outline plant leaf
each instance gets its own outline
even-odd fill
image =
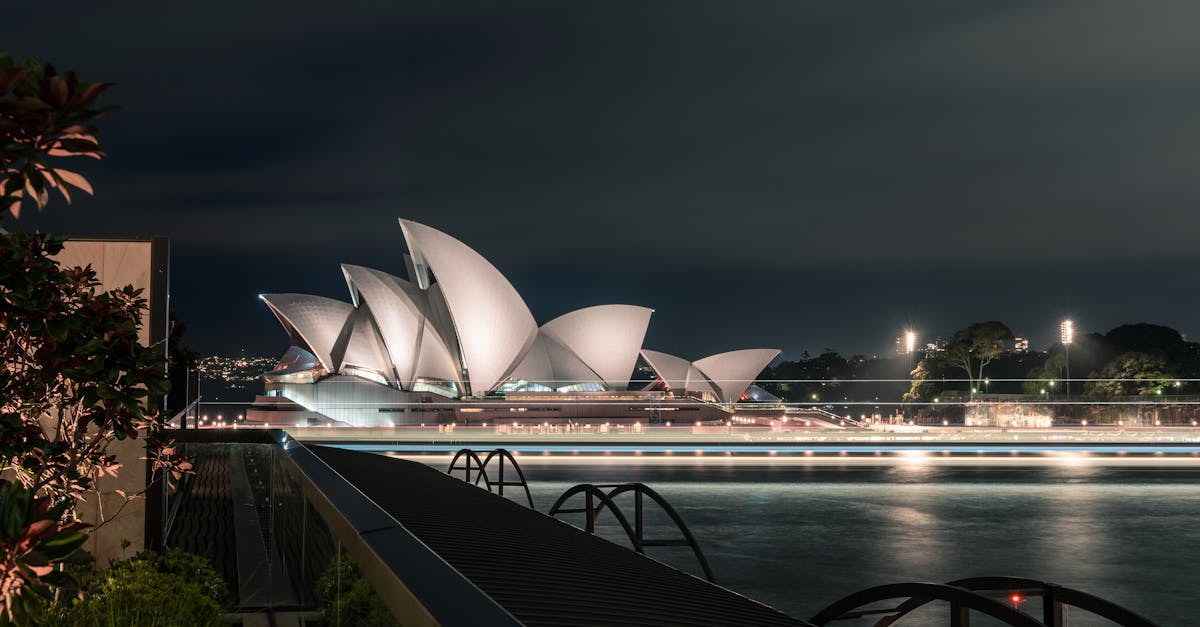
[[[52,170],[56,176],[67,183],[85,192],[90,195],[95,195],[92,187],[85,177],[77,173],[59,168]]]

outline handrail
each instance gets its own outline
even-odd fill
[[[497,487],[497,494],[504,497],[504,488],[508,486],[523,487],[530,509],[536,510],[526,478],[519,464],[509,450],[502,448],[493,449],[482,460],[474,450],[469,448],[462,448],[454,455],[446,473],[452,476],[455,471],[464,471],[464,481],[478,485],[482,479],[489,492],[493,492],[493,486]],[[504,476],[506,460],[519,476],[520,481],[506,481]],[[497,479],[493,481],[487,473],[487,468],[493,459],[497,459],[499,466]],[[461,458],[465,458],[464,465],[459,467],[458,463]],[[472,481],[472,470],[477,473]]]
[[[840,620],[862,618],[870,615],[893,614],[895,609],[876,609],[854,612],[855,609],[883,601],[899,599],[920,599],[930,601],[937,600],[949,602],[951,606],[951,626],[969,625],[968,610],[975,610],[981,612],[1012,626],[1021,627],[1045,627],[1038,620],[1005,604],[964,588],[943,584],[912,582],[877,586],[854,593],[835,602],[810,619],[811,623],[821,626]]]
[[[709,582],[716,583],[715,576],[695,537],[674,508],[658,493],[643,483],[625,483],[621,484],[578,484],[565,491],[550,508],[548,515],[552,517],[565,513],[585,513],[585,531],[595,534],[595,521],[607,506],[629,538],[636,552],[644,554],[646,546],[687,546],[691,548]],[[645,536],[643,496],[648,496],[667,514],[683,537],[679,539],[661,539],[647,540]],[[616,497],[627,492],[634,492],[634,525],[630,525],[628,519],[615,501]],[[570,498],[579,493],[585,494],[585,503],[583,508],[563,508]]]
[[[293,477],[299,482],[305,495],[331,531],[343,544],[394,616],[404,625],[474,626],[482,624],[515,627],[522,623],[410,532],[392,516],[369,498],[311,451],[282,430],[273,429],[270,436],[280,447]]]
[[[486,475],[487,486],[490,492],[493,485],[498,487],[497,493],[503,497],[505,486],[518,486],[524,489],[530,510],[535,508],[528,483],[522,469],[511,452],[504,448],[498,448],[491,451],[483,460],[483,466],[486,468],[493,458],[497,458],[499,466],[498,477],[495,482],[489,481]],[[510,464],[519,477],[519,481],[505,481],[505,462]]]
[[[831,605],[813,618],[812,623],[823,625],[833,621],[880,616],[874,627],[886,627],[894,624],[912,612],[934,601],[947,601],[957,608],[969,608],[981,611],[1012,625],[1033,623],[1051,627],[1063,627],[1063,606],[1076,607],[1124,627],[1158,627],[1155,623],[1136,613],[1113,602],[1082,591],[1038,580],[1006,576],[986,576],[961,579],[942,584],[904,583],[879,586],[854,593]],[[1034,617],[1002,604],[1008,611],[1001,614],[988,593],[1042,598],[1042,620],[1039,624]],[[896,607],[853,611],[854,610],[884,600],[905,599]],[[986,604],[981,599],[992,601]]]
[[[609,487],[613,488],[608,494],[610,500],[615,503],[616,497],[626,492],[633,491],[635,495],[635,513],[636,531],[639,537],[641,547],[652,546],[678,546],[682,545],[691,547],[707,579],[711,582],[716,582],[715,576],[702,550],[689,528],[675,509],[656,491],[641,483],[620,484],[596,486],[602,488]],[[647,496],[657,503],[664,512],[669,516],[683,536],[682,540],[644,540],[642,496]],[[602,502],[598,510],[604,507]]]
[[[196,399],[182,409],[165,422],[169,429],[171,424],[177,419],[181,419],[180,427],[186,429],[186,424],[182,421],[189,411],[198,406],[201,400],[201,396],[197,396]]]
[[[865,428],[869,426],[869,424],[849,416],[842,416],[819,407],[813,406],[798,408],[801,410],[814,412],[822,416],[831,421],[835,421],[843,425],[848,424],[856,427]]]
[[[1156,627],[1155,623],[1140,615],[1109,600],[1078,590],[1038,580],[1007,576],[986,576],[968,578],[951,581],[946,585],[959,587],[976,592],[990,592],[1019,593],[1025,597],[1034,596],[1042,597],[1043,621],[1047,626],[1062,627],[1061,605],[1073,606],[1125,627]],[[890,625],[908,613],[928,603],[931,599],[913,598],[897,607],[897,613],[885,621],[880,621],[879,626]]]
[[[191,475],[184,475],[175,491],[177,496],[173,501],[166,497],[170,496],[170,482],[164,477],[158,479],[162,490],[150,503],[154,503],[157,498],[162,498],[162,532],[159,542],[165,541],[169,536],[179,509],[183,501],[181,497],[190,487]],[[182,421],[190,410],[198,406],[201,397],[197,396],[195,400],[166,421],[167,429],[176,418],[181,419],[180,427],[186,426]]]

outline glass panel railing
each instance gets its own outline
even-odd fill
[[[175,432],[179,449],[193,460],[195,470],[170,497],[175,513],[163,543],[205,557],[225,579],[229,590],[229,607],[236,612],[291,613],[303,620],[319,620],[322,625],[399,625],[403,617],[434,617],[444,624],[465,624],[463,616],[493,616],[489,624],[513,624],[509,615],[411,535],[392,518],[308,451],[280,431],[209,429]],[[421,593],[417,580],[438,582],[436,594]],[[456,586],[462,589],[451,604]]]

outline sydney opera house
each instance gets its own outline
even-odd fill
[[[289,335],[291,344],[275,368],[264,376],[266,391],[248,417],[261,422],[282,422],[284,415],[302,415],[311,422],[366,426],[454,424],[632,423],[728,421],[748,412],[760,415],[784,412],[777,399],[753,384],[758,374],[780,353],[774,349],[735,350],[692,361],[642,347],[653,310],[644,307],[620,304],[592,306],[565,314],[539,326],[518,292],[494,266],[467,245],[433,228],[407,220],[399,220],[408,251],[404,256],[406,278],[362,266],[342,265],[350,301],[300,294],[263,294],[261,298]],[[633,383],[639,357],[654,375]]]

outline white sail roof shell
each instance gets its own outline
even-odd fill
[[[359,307],[350,315],[339,342],[345,345],[335,348],[333,357],[336,361],[339,373],[349,366],[356,366],[376,371],[390,381],[394,378],[391,363],[372,317],[373,311],[366,307]],[[340,348],[342,353],[337,354]]]
[[[289,331],[303,340],[308,351],[315,355],[328,372],[337,372],[337,365],[332,356],[333,349],[349,316],[353,310],[353,306],[345,302],[323,297],[299,294],[265,294],[260,297]]]
[[[509,378],[523,380],[528,382],[537,383],[550,387],[554,387],[553,382],[556,378],[555,373],[545,346],[546,338],[540,333],[526,354],[518,364],[509,374]]]
[[[687,360],[665,353],[643,349],[641,354],[656,373],[666,384],[669,389],[677,391],[686,390],[689,371],[691,364]]]
[[[523,380],[556,389],[579,383],[603,383],[600,377],[569,349],[563,346],[545,334],[539,333],[533,344],[521,361],[509,374],[509,378]]]
[[[542,326],[542,333],[571,351],[591,369],[611,389],[624,389],[628,386],[653,310],[648,308],[628,305],[600,305],[577,310],[558,317]]]
[[[427,319],[424,324],[416,367],[413,372],[414,377],[407,389],[411,389],[412,384],[419,378],[428,380],[454,382],[462,391],[462,378],[458,367],[447,346],[429,320]]]
[[[342,269],[356,305],[360,307],[364,305],[370,310],[397,378],[407,387],[413,381],[425,315],[415,299],[423,299],[423,294],[407,281],[384,272],[365,267],[343,264]]]
[[[418,377],[434,377],[442,380],[456,382],[460,391],[465,390],[463,378],[461,350],[453,322],[440,285],[434,285],[424,292],[428,309],[423,339],[435,338],[441,347],[437,352],[444,352],[447,359],[443,359],[440,354],[435,357],[424,357],[434,348],[423,345],[417,373]],[[437,373],[446,373],[445,378]]]
[[[684,389],[688,392],[711,393],[713,398],[720,399],[721,397],[720,392],[706,376],[703,372],[698,369],[694,364],[690,364],[688,370],[688,374]]]
[[[674,391],[699,392],[710,392],[723,403],[737,402],[767,365],[781,352],[776,349],[748,349],[718,354],[693,362],[664,353],[642,349],[641,354],[668,388]]]
[[[724,403],[735,403],[749,387],[768,364],[780,354],[779,349],[745,349],[713,355],[694,362],[694,366],[703,372],[719,389],[719,396]]]
[[[479,254],[458,240],[435,229],[401,218],[401,224],[417,274],[418,284],[426,288],[428,278],[423,276],[425,269],[430,270],[440,287],[457,334],[471,394],[480,397],[495,387],[525,353],[536,338],[537,325],[523,300],[503,275]]]

